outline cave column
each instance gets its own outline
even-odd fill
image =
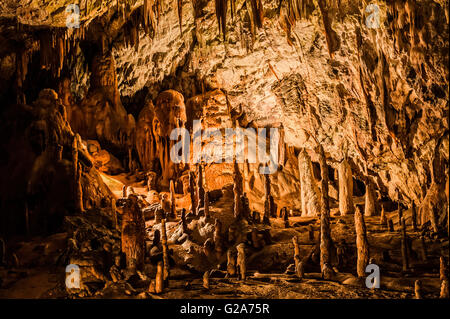
[[[330,264],[331,251],[331,247],[332,243],[330,222],[329,218],[330,212],[329,206],[328,187],[328,166],[326,162],[325,154],[322,145],[319,145],[319,160],[321,171],[321,201],[320,230],[320,261],[321,271],[323,271],[325,264]]]
[[[350,165],[346,158],[339,165],[339,210],[342,216],[354,213],[353,194],[353,186],[352,173]]]
[[[318,216],[320,211],[320,196],[317,184],[313,175],[312,163],[310,158],[305,149],[302,149],[299,155],[298,160],[299,171],[301,187],[302,216]]]
[[[369,180],[367,180],[366,184],[365,203],[365,210],[364,215],[367,216],[373,216],[376,214],[375,209],[375,191],[373,183]]]

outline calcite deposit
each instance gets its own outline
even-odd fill
[[[448,298],[449,186],[449,0],[405,0],[375,1],[343,0],[123,0],[82,1],[0,0],[0,281],[0,298],[275,298],[279,299],[328,298]],[[380,287],[367,287],[365,278],[370,267],[379,267]],[[73,288],[64,278],[75,268],[80,270],[79,286]]]

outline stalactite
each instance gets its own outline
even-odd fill
[[[217,20],[218,21],[219,33],[221,32],[223,37],[224,42],[226,38],[226,24],[227,8],[228,0],[215,0],[215,8]]]
[[[181,0],[177,0],[178,15],[180,31],[180,36],[182,33],[182,14],[183,16],[182,11],[183,1]]]
[[[330,57],[333,58],[334,52],[338,50],[340,46],[340,41],[336,32],[332,28],[332,19],[330,11],[331,11],[328,5],[326,0],[318,0],[318,4],[321,12],[325,31],[325,35],[328,49]]]
[[[369,248],[367,238],[366,228],[363,214],[359,205],[356,210],[354,218],[355,220],[356,239],[357,253],[357,271],[358,277],[364,277],[367,275],[365,271],[366,267],[369,262]]]

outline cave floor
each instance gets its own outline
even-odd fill
[[[312,249],[317,238],[320,225],[318,218],[293,216],[289,218],[290,227],[285,228],[282,220],[278,218],[271,219],[271,233],[273,242],[249,258],[253,260],[253,265],[264,264],[270,259],[277,259],[276,265],[270,269],[249,266],[247,279],[243,281],[233,278],[224,278],[225,272],[219,270],[210,277],[210,290],[202,287],[202,272],[195,273],[185,268],[172,267],[169,286],[162,294],[156,295],[147,292],[150,280],[154,275],[154,266],[148,274],[148,281],[142,281],[138,288],[123,281],[116,282],[108,281],[104,286],[90,294],[69,295],[65,287],[65,267],[60,266],[38,267],[33,266],[8,268],[0,267],[0,277],[3,281],[0,288],[0,298],[141,298],[164,299],[228,298],[307,299],[353,299],[358,298],[397,299],[414,298],[414,280],[421,279],[423,286],[423,294],[425,298],[438,298],[440,289],[439,270],[439,257],[448,247],[448,239],[427,239],[427,260],[423,261],[419,256],[420,233],[411,231],[410,211],[404,211],[408,226],[408,235],[411,239],[414,255],[411,259],[409,272],[403,273],[400,249],[401,237],[395,212],[387,213],[387,217],[394,220],[395,232],[388,232],[385,227],[379,224],[379,216],[365,217],[371,256],[380,268],[382,286],[378,289],[368,289],[365,285],[365,278],[356,278],[355,236],[353,216],[331,216],[331,225],[333,241],[338,242],[345,240],[350,250],[346,264],[341,270],[336,269],[336,274],[332,281],[322,279],[318,269],[305,269],[305,279],[298,280],[293,272],[285,270],[292,267],[292,236],[298,236],[302,253]],[[116,195],[121,195],[123,183],[134,186],[136,193],[145,194],[145,188],[138,183],[132,184],[134,177],[123,175],[114,177],[102,174],[104,180]],[[223,198],[211,205],[212,216],[230,208],[230,198]],[[35,245],[42,244],[46,239],[36,238],[24,244]],[[309,237],[309,230],[312,226],[315,231],[314,242]],[[170,243],[169,247],[177,251],[181,245]],[[29,249],[31,255],[40,251],[31,247]],[[383,255],[387,250],[390,256],[387,260]],[[30,261],[33,256],[26,256]],[[152,221],[146,227],[151,227]]]

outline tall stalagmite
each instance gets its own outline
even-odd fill
[[[316,181],[313,175],[313,171],[311,159],[305,149],[302,149],[298,157],[299,175],[300,173],[301,194],[302,216],[318,216],[320,211],[320,195]]]
[[[359,205],[356,210],[354,218],[355,220],[356,239],[357,255],[357,271],[358,277],[364,277],[367,275],[365,271],[366,267],[369,262],[369,249],[366,231],[366,227],[363,214]]]
[[[354,213],[353,194],[353,184],[352,173],[350,165],[347,159],[344,159],[339,165],[339,210],[342,216],[346,216],[345,215]]]

